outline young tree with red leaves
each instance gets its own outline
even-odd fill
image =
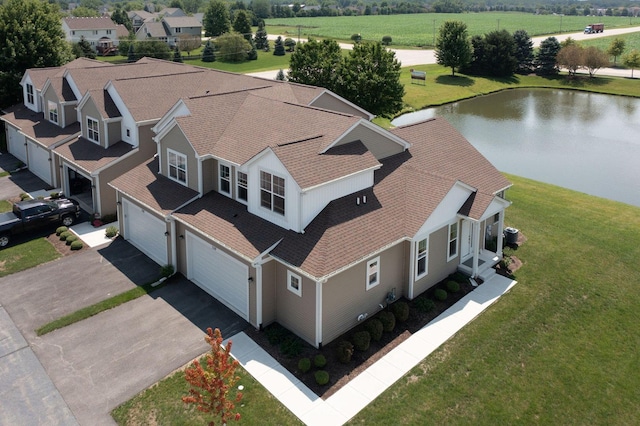
[[[208,328],[205,340],[211,347],[211,351],[206,354],[206,364],[204,368],[197,359],[185,370],[185,378],[190,385],[189,396],[182,397],[183,402],[189,404],[195,404],[198,410],[205,413],[209,413],[216,418],[220,418],[222,425],[232,420],[240,420],[240,413],[234,413],[235,406],[242,398],[242,393],[238,392],[234,400],[229,399],[229,390],[235,386],[240,377],[235,375],[235,371],[239,363],[230,356],[232,344],[229,340],[225,348],[222,344],[223,340],[220,330]],[[215,425],[212,420],[209,425]]]

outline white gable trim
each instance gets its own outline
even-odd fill
[[[66,79],[69,85],[77,99],[81,99],[82,97],[82,93],[73,79],[69,70],[67,68],[63,74],[63,79]]]
[[[191,115],[191,111],[188,108],[183,99],[179,99],[168,111],[158,122],[151,130],[157,134],[159,134],[163,132],[165,126],[170,125],[173,120],[177,117],[183,116],[187,116]]]
[[[511,205],[512,203],[499,197],[495,196],[492,201],[484,212],[479,220],[482,221],[502,211]]]
[[[391,141],[396,143],[406,150],[410,148],[411,144],[403,139],[392,133],[364,119],[361,119],[353,125],[323,150],[319,154],[323,154],[333,147],[337,145],[355,129],[359,126],[363,126],[385,137]]]
[[[452,186],[447,194],[441,201],[418,231],[413,237],[413,240],[418,240],[423,238],[438,229],[452,222],[458,216],[458,212],[472,193],[475,191],[467,185],[457,181]]]

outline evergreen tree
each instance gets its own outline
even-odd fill
[[[213,46],[210,40],[208,40],[203,50],[202,57],[202,61],[205,62],[214,62],[215,60],[215,56]]]
[[[235,19],[233,23],[233,30],[240,34],[250,43],[252,39],[252,34],[251,23],[246,11],[244,10],[238,10],[236,13]]]
[[[529,74],[533,69],[533,62],[534,58],[533,43],[527,32],[524,30],[518,30],[513,33],[513,38],[516,45],[516,49],[515,56],[518,62],[516,72],[520,74]]]
[[[485,40],[489,49],[490,55],[488,59],[489,68],[487,74],[493,76],[504,77],[513,75],[517,67],[518,63],[516,56],[516,45],[512,35],[506,30],[492,31],[485,36]]]
[[[128,16],[127,12],[125,10],[121,9],[119,5],[117,5],[111,16],[112,21],[118,24],[124,25],[131,34],[133,30],[132,23]]]
[[[0,6],[0,108],[20,102],[22,95],[22,90],[20,82],[25,71],[30,68],[60,66],[73,59],[73,55],[70,44],[65,40],[61,22],[61,17],[58,5],[38,0],[5,0]]]
[[[230,22],[229,11],[225,2],[221,0],[211,0],[203,17],[203,26],[205,30],[205,37],[216,37],[228,32],[230,29]]]
[[[455,75],[456,68],[463,68],[470,63],[472,54],[471,47],[468,37],[467,26],[464,22],[458,21],[446,21],[440,29],[436,44],[435,52],[437,63],[446,67],[450,67],[452,71],[452,76]]]
[[[183,61],[183,59],[180,50],[178,46],[176,46],[174,50],[173,61],[173,62],[177,62],[182,63]]]
[[[258,55],[255,44],[252,40],[250,43],[251,45],[251,49],[248,53],[247,55],[247,59],[252,60],[256,60],[258,59]]]
[[[561,48],[560,44],[555,37],[549,37],[542,41],[534,61],[534,64],[536,68],[536,72],[541,75],[549,75],[558,73],[558,69],[556,63],[556,57]]]
[[[255,40],[255,44],[257,49],[268,51],[269,49],[269,45],[268,41],[267,32],[265,29],[265,25],[263,20],[260,20],[258,24],[258,29],[256,32],[254,40]]]
[[[80,41],[77,44],[78,50],[76,51],[81,52],[81,56],[86,58],[95,59],[96,57],[96,53],[88,41],[82,36]],[[79,58],[80,56],[75,55]]]
[[[282,38],[279,35],[275,42],[274,51],[273,55],[279,56],[283,56],[286,54],[285,49]]]
[[[282,69],[280,69],[277,74],[275,80],[282,81],[286,81],[286,78],[284,73]]]
[[[127,57],[127,62],[129,63],[136,62],[138,58],[136,56],[134,49],[134,43],[130,43],[129,45]]]

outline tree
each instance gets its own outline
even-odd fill
[[[549,75],[558,73],[558,69],[556,65],[556,57],[561,48],[560,44],[555,37],[549,37],[542,41],[536,56],[534,60],[534,64],[536,68],[536,72],[541,75]]]
[[[280,69],[277,74],[275,78],[275,80],[282,81],[286,81],[286,78],[284,73],[282,69]]]
[[[382,40],[383,45],[388,46],[392,43],[392,37],[390,36],[384,36],[383,35]]]
[[[118,24],[124,25],[131,34],[133,30],[131,19],[128,16],[126,11],[122,9],[117,5],[111,16],[112,21]]]
[[[202,46],[202,42],[200,37],[193,35],[184,34],[178,37],[177,43],[177,47],[182,51],[186,51],[189,56],[192,51],[197,49]]]
[[[446,21],[440,29],[436,44],[435,52],[438,64],[446,67],[450,67],[452,71],[454,77],[456,68],[466,67],[471,60],[471,46],[468,39],[467,27],[465,23],[460,21]]]
[[[137,58],[135,53],[134,44],[135,43],[130,43],[132,44],[129,44],[127,59],[128,64],[129,63],[136,62]]]
[[[577,44],[577,41],[571,37],[569,35],[566,39],[559,43],[561,48],[566,47]]]
[[[173,62],[177,62],[182,63],[183,61],[183,59],[180,50],[178,46],[176,46],[174,50],[173,58]]]
[[[250,51],[247,54],[247,59],[252,60],[256,60],[258,59],[258,55],[256,47],[254,42],[252,40],[250,43],[251,47]]]
[[[225,2],[221,0],[211,0],[203,17],[203,26],[205,30],[205,37],[216,37],[222,35],[230,30],[230,22],[229,11]]]
[[[362,41],[362,37],[360,33],[354,33],[356,34],[352,34],[350,38],[354,43],[355,44],[353,45],[358,44]]]
[[[516,47],[515,56],[518,63],[515,71],[520,74],[529,74],[533,68],[534,51],[533,50],[533,43],[527,32],[524,30],[518,30],[513,33],[513,37]]]
[[[574,44],[569,45],[561,48],[556,57],[556,62],[559,67],[566,68],[570,76],[575,76],[577,69],[583,66],[584,62],[584,49],[580,45]]]
[[[295,40],[292,40],[294,39],[287,37],[284,41],[284,43],[283,43],[286,48],[286,51],[289,52],[294,52],[296,44]]]
[[[52,4],[38,0],[6,0],[0,6],[0,107],[8,106],[21,100],[22,90],[19,84],[25,71],[30,68],[60,66],[73,59],[73,55],[70,45],[65,40],[62,28],[60,11],[57,4]]]
[[[631,68],[632,72],[631,74],[631,78],[633,78],[634,69],[639,68],[640,68],[640,52],[636,49],[634,49],[622,58],[623,64],[627,67]]]
[[[73,46],[76,57],[84,57],[92,59],[96,59],[96,53],[87,40],[81,35],[81,40]],[[80,53],[80,55],[77,54]]]
[[[274,48],[274,52],[273,54],[277,56],[283,56],[286,54],[283,42],[281,36],[278,36],[275,42]]]
[[[197,13],[203,1],[201,0],[184,0],[184,9],[182,10],[188,14],[192,14]]]
[[[205,62],[214,62],[215,60],[215,55],[214,51],[213,46],[210,40],[208,40],[203,50],[202,55],[202,61]]]
[[[256,47],[258,49],[267,51],[269,50],[269,46],[267,34],[265,27],[264,21],[260,20],[258,24],[258,30],[257,30],[254,38]]]
[[[595,73],[601,68],[609,65],[609,55],[605,52],[601,50],[594,46],[589,46],[584,50],[583,64],[584,68],[586,68],[589,73],[589,77],[594,77]]]
[[[311,38],[307,43],[302,43],[290,57],[290,69],[288,73],[288,80],[292,82],[322,87],[332,90],[335,88],[339,66],[341,66],[342,56],[340,47],[336,41],[327,39],[320,41]]]
[[[390,116],[402,109],[404,92],[404,86],[400,83],[401,65],[395,57],[395,52],[385,49],[379,41],[375,43],[362,43],[355,45],[353,49],[343,61],[343,65],[340,69],[340,78],[336,89],[336,93],[368,111],[374,114],[384,116]]]
[[[227,33],[222,35],[216,39],[216,45],[218,49],[218,59],[223,62],[230,62],[235,63],[244,61],[248,59],[248,53],[251,49],[250,43],[239,33],[231,32],[233,33]]]
[[[626,46],[624,39],[617,37],[611,42],[607,50],[608,54],[614,57],[614,65],[615,65],[617,61],[617,57],[623,54],[624,51]]]
[[[475,35],[472,39],[473,53],[472,55],[471,70],[477,74],[503,77],[512,75],[515,71],[518,64],[516,57],[516,46],[513,37],[504,29],[499,31],[493,31],[487,34],[482,38]]]
[[[170,4],[169,5],[170,8],[178,8],[183,10],[185,9],[184,2],[183,4],[182,0],[171,0]]]
[[[256,16],[259,19],[263,20],[269,18],[271,15],[270,11],[271,9],[270,5],[269,0],[253,0],[250,5],[250,8]]]
[[[148,57],[160,59],[168,60],[172,58],[171,51],[166,43],[158,40],[145,40],[143,41],[138,41],[134,43],[134,48],[136,60],[144,57]]]
[[[75,17],[99,17],[98,12],[96,9],[92,9],[82,6],[78,6],[80,7],[77,7],[71,11],[71,15]]]
[[[230,398],[230,393],[240,378],[235,372],[240,362],[231,358],[232,341],[227,342],[226,349],[223,345],[223,340],[220,330],[208,328],[205,340],[211,347],[211,351],[206,354],[204,367],[198,360],[194,360],[190,366],[185,369],[185,379],[190,385],[189,395],[181,397],[185,404],[195,404],[199,411],[210,414],[214,418],[219,418],[223,425],[233,420],[240,421],[240,414],[235,412],[235,403],[239,403],[243,396],[241,392],[237,392],[235,398]]]
[[[240,34],[249,42],[250,42],[252,38],[252,34],[251,23],[246,11],[244,10],[238,10],[236,13],[235,19],[233,23],[233,30]]]

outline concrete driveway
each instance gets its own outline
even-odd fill
[[[153,293],[41,337],[36,336],[34,330],[49,321],[158,277],[159,266],[126,242],[117,240],[109,246],[85,251],[0,279],[0,303],[16,327],[13,336],[17,343],[22,335],[35,355],[28,365],[21,362],[28,357],[0,358],[1,386],[14,396],[15,404],[0,404],[0,424],[43,424],[40,412],[46,409],[51,414],[46,424],[75,424],[76,419],[80,425],[114,424],[109,414],[112,409],[206,351],[208,347],[203,338],[206,327],[219,327],[227,337],[247,328],[247,323],[179,274],[171,278],[167,286]],[[50,395],[55,407],[43,406],[42,393],[32,389],[40,380]],[[37,365],[48,375],[37,380]],[[14,370],[13,377],[4,374]]]

